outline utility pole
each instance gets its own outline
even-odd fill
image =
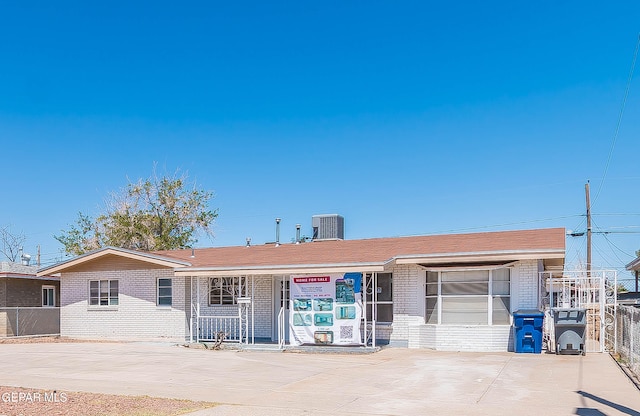
[[[586,203],[586,207],[587,229],[587,244],[586,251],[587,273],[587,277],[589,278],[591,277],[592,263],[592,255],[591,251],[592,245],[591,241],[592,233],[591,218],[590,195],[589,181],[585,184]]]

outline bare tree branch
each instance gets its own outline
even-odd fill
[[[9,261],[13,262],[17,261],[21,250],[26,239],[25,235],[22,233],[15,233],[11,232],[9,225],[4,227],[0,228],[0,240],[1,246],[0,251]]]

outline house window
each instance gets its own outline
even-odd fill
[[[89,296],[89,305],[94,306],[111,306],[118,305],[118,298],[119,294],[118,287],[118,280],[96,280],[88,282],[90,291]]]
[[[392,281],[392,273],[376,273],[365,275],[366,301],[366,308],[367,320],[372,321],[374,320],[379,323],[393,323],[393,304]]]
[[[42,286],[42,306],[45,307],[55,307],[55,286],[50,286],[44,285],[46,286]]]
[[[240,294],[240,278],[236,276],[234,277],[214,277],[210,278],[209,299],[209,305],[230,305],[237,304],[237,300]]]
[[[168,278],[158,278],[157,281],[157,306],[172,306],[172,279]]]
[[[288,279],[285,280],[284,277],[280,282],[280,298],[281,296],[280,303],[280,308],[284,307],[285,309],[289,309],[290,293],[290,280]]]
[[[425,322],[429,324],[498,325],[508,325],[510,321],[510,269],[506,268],[488,270],[428,271],[426,279]]]
[[[511,284],[510,279],[510,269],[505,268],[501,269],[493,270],[491,274],[492,282],[492,324],[497,325],[506,325],[510,324],[510,288]]]

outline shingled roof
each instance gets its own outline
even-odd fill
[[[383,265],[392,261],[400,263],[421,263],[455,261],[463,257],[469,260],[493,259],[514,260],[529,258],[564,258],[565,244],[565,230],[560,228],[529,230],[405,237],[364,239],[358,240],[330,240],[296,244],[242,246],[165,251],[156,251],[155,255],[188,262],[192,265],[183,269],[184,275],[188,271],[223,270],[240,270],[283,268],[302,266],[309,267],[363,265]]]
[[[108,247],[77,257],[39,271],[39,275],[46,273],[58,273],[83,267],[91,268],[94,262],[110,259],[109,264],[118,264],[117,257],[123,262],[131,260],[146,263],[151,267],[161,267],[174,268],[176,275],[186,276],[226,274],[268,274],[355,270],[364,271],[380,271],[392,263],[401,264],[420,264],[425,265],[499,263],[527,259],[553,259],[562,263],[565,253],[565,230],[561,228],[476,233],[349,240],[327,240],[293,244],[220,247],[149,252],[140,252],[118,248]]]

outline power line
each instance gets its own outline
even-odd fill
[[[594,216],[640,216],[640,213],[601,213],[599,214],[591,214]]]
[[[592,231],[592,234],[600,234],[604,235],[611,234],[640,234],[640,231]],[[568,235],[574,237],[583,236],[587,233],[583,231],[578,231],[580,232],[574,232],[568,233]]]
[[[597,201],[603,187],[610,164],[620,128],[623,117],[627,99],[629,92],[636,62],[639,46],[640,48],[640,36],[639,34],[633,57],[631,68],[629,74],[625,91],[614,134],[604,171],[604,173],[597,192],[593,202]]]
[[[608,238],[607,234],[609,234],[609,232],[603,231],[601,232],[600,232],[605,240],[609,245],[609,246],[612,250],[611,251],[621,264],[624,264],[624,260],[620,259],[616,252],[614,251],[613,248],[617,249],[619,252],[629,256],[632,257],[631,255],[627,254],[624,250],[620,248],[616,245]],[[599,230],[601,229],[598,225],[597,227]]]
[[[608,246],[608,250],[603,250],[603,247],[593,242],[593,247],[599,258],[599,262],[609,267],[624,270],[624,266],[628,261],[622,259],[619,253],[630,258],[634,258],[634,255],[623,249],[616,244],[609,238],[609,234],[640,234],[640,231],[624,231],[626,229],[638,227],[634,226],[617,227],[624,229],[621,231],[607,230],[601,227],[594,221],[591,233],[595,235],[601,235]],[[566,263],[569,264],[574,261],[580,261],[582,255],[580,250],[572,251],[578,243],[570,238],[567,250],[567,259]],[[586,237],[587,231],[579,231],[577,232],[570,232],[566,235],[573,237]],[[580,242],[585,242],[581,238]]]
[[[496,228],[515,225],[529,224],[548,221],[552,221],[556,220],[561,219],[573,218],[582,216],[582,214],[575,214],[573,215],[563,216],[557,217],[538,219],[525,221],[513,222],[509,223],[497,224],[484,226],[455,229],[445,230],[436,233],[446,233],[477,230]]]
[[[619,252],[631,258],[634,258],[634,256],[630,254],[615,244],[605,235],[603,237],[612,249],[614,248]],[[626,262],[621,259],[620,258],[616,253],[616,251],[612,250],[612,252],[620,262],[622,264],[624,264],[629,261],[626,261]]]
[[[582,264],[582,254],[581,247],[577,246],[582,243],[577,240],[579,239],[569,239],[569,245],[566,250],[566,253],[571,253],[571,257],[565,260],[565,264]]]
[[[601,261],[601,262],[605,263],[608,267],[613,267],[609,259],[605,254],[600,248],[597,244],[594,244],[593,247],[595,251],[599,254]]]

